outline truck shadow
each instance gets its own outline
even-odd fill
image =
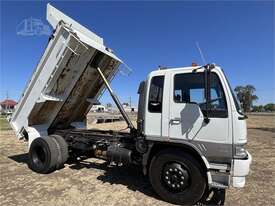
[[[111,166],[106,162],[101,163],[88,161],[85,159],[80,161],[74,160],[69,160],[67,163],[69,168],[73,170],[80,170],[85,168],[88,169],[95,169],[100,170],[103,172],[96,178],[104,183],[125,185],[129,190],[138,191],[148,196],[156,199],[162,201],[158,195],[154,191],[149,181],[148,177],[143,175],[141,167],[134,165]],[[28,153],[24,153],[17,155],[9,156],[7,157],[19,163],[28,164]]]
[[[10,158],[10,159],[19,163],[22,163],[27,164],[28,162],[28,153],[25,153],[16,155],[10,156],[7,157]]]
[[[275,128],[261,127],[250,127],[247,129],[255,129],[269,132],[275,133]]]
[[[85,168],[90,169],[96,169],[101,170],[104,172],[96,178],[104,183],[125,185],[124,186],[133,191],[138,191],[148,196],[161,200],[154,191],[149,181],[148,177],[143,175],[142,170],[141,168],[135,165],[112,166],[111,166],[106,162],[101,163],[97,163],[85,161],[79,161],[81,162],[76,162],[70,165],[69,168],[78,170],[81,169]]]
[[[144,176],[140,167],[133,165],[126,165],[118,167],[119,166],[111,166],[106,162],[101,163],[84,160],[79,161],[75,160],[69,160],[67,163],[69,168],[75,170],[80,170],[85,168],[88,169],[96,169],[104,172],[96,178],[104,183],[108,182],[108,183],[112,184],[118,184],[126,186],[129,189],[133,191],[140,191],[146,195],[160,200],[160,199],[155,193],[152,188],[148,178]],[[19,155],[7,156],[12,160],[18,163],[28,164],[28,153],[18,154]]]
[[[141,167],[134,165],[113,166],[109,166],[108,162],[98,163],[86,161],[84,160],[85,161],[81,161],[73,163],[68,167],[72,169],[80,170],[84,168],[89,169],[95,169],[102,170],[104,174],[100,174],[97,178],[99,180],[103,182],[101,183],[118,184],[128,187],[126,188],[135,192],[138,191],[152,198],[154,198],[158,200],[163,201],[155,192],[152,187],[148,178],[149,177],[143,175]],[[204,201],[203,205],[213,205],[213,204],[205,202]],[[199,204],[195,204],[195,206],[201,205],[201,203],[197,203]]]

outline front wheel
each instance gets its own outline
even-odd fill
[[[199,201],[202,197],[204,193],[206,186],[206,179],[204,174],[202,168],[196,159],[190,155],[180,150],[171,149],[167,149],[158,153],[158,154],[154,156],[151,162],[149,172],[149,176],[152,186],[162,199],[173,204],[190,205],[194,204]]]

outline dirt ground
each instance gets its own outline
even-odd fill
[[[45,205],[49,206],[76,205],[107,205],[128,206],[135,205],[139,206],[144,205],[171,205],[159,199],[152,189],[147,178],[142,176],[141,170],[133,166],[123,167],[110,167],[104,162],[100,160],[92,159],[85,160],[78,163],[67,164],[64,169],[55,172],[47,175],[36,174],[27,168],[27,144],[17,140],[13,132],[5,126],[1,128],[0,143],[0,172],[1,176],[0,189],[0,205],[6,206],[17,205]],[[232,188],[227,191],[226,198],[226,205],[275,205],[275,115],[250,115],[248,121],[248,143],[247,148],[253,157],[253,161],[250,174],[247,178],[247,182],[245,188],[241,189],[236,189]],[[123,129],[126,125],[116,122],[113,124],[99,124],[97,127],[106,129],[111,128]],[[3,120],[0,125],[3,126]]]

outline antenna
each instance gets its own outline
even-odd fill
[[[196,46],[200,54],[202,60],[205,66],[207,64],[205,58],[199,45],[199,42],[196,42]]]

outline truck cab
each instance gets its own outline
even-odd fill
[[[140,96],[138,122],[138,126],[143,132],[146,140],[152,143],[150,147],[156,154],[164,148],[170,147],[174,150],[187,151],[193,155],[201,165],[207,174],[207,179],[209,187],[222,188],[226,188],[231,185],[235,187],[244,187],[245,183],[245,177],[249,171],[249,166],[251,162],[251,155],[246,151],[245,147],[247,140],[246,116],[242,113],[238,102],[221,68],[212,64],[213,65],[166,69],[159,69],[150,73],[145,81],[141,85],[139,91]]]

